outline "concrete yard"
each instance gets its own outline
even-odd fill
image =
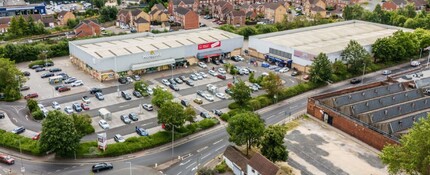
[[[341,174],[366,175],[375,174],[379,175],[388,174],[386,167],[381,162],[377,155],[379,151],[354,138],[339,131],[334,128],[310,119],[304,119],[299,121],[300,125],[292,131],[289,131],[284,140],[289,151],[289,155],[288,164],[296,169],[295,174]]]

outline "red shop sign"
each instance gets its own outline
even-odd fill
[[[198,50],[202,50],[207,49],[219,47],[221,46],[221,42],[219,41],[215,41],[217,42],[212,42],[201,44],[198,45]]]

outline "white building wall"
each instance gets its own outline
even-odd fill
[[[254,169],[248,164],[247,165],[247,175],[261,175],[258,171]]]
[[[229,168],[232,170],[233,170],[233,174],[238,175],[243,175],[245,174],[243,170],[240,172],[236,172],[234,171],[235,167],[234,163],[227,158],[228,157],[223,156],[224,160]]]

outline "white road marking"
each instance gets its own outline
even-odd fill
[[[17,122],[17,119],[15,118],[11,118],[16,122]]]
[[[295,81],[293,80],[289,80],[293,83],[295,83]]]
[[[181,156],[181,159],[184,160],[192,156],[192,155],[193,154],[189,153],[183,156]]]
[[[185,168],[187,169],[194,165],[195,164],[197,163],[195,162],[192,163]]]
[[[140,126],[144,126],[147,125],[152,124],[154,122],[150,122],[148,123],[143,124]]]
[[[123,106],[119,106],[119,108],[123,108],[128,106],[130,105],[121,105]]]
[[[72,168],[76,168],[76,166],[72,166]]]
[[[193,171],[197,169],[197,167],[194,167],[194,169],[193,167],[191,171]]]
[[[213,143],[213,145],[214,145],[224,140],[222,139],[219,140]]]
[[[180,172],[176,175],[179,175],[183,172]]]
[[[277,114],[282,114],[286,112],[284,111],[282,111]]]
[[[190,162],[190,160],[185,161],[187,162],[180,163],[180,166],[184,165]]]
[[[224,145],[216,149],[215,152],[219,151],[221,149],[226,145],[224,143]]]
[[[291,106],[290,109],[297,108],[299,106],[295,105],[293,106]]]
[[[28,118],[28,115],[25,115],[26,120],[30,120]]]
[[[207,154],[201,157],[201,161],[202,160],[211,154],[210,152],[209,154]]]
[[[208,148],[208,146],[205,146],[205,147],[198,149],[197,152],[200,152]]]
[[[273,116],[270,116],[266,119],[269,119],[275,116],[276,115],[271,115]]]

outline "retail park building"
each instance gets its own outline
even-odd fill
[[[361,44],[367,51],[371,52],[371,45],[379,38],[388,37],[398,30],[409,31],[413,30],[392,26],[355,20],[349,20],[351,21],[340,22],[303,28],[252,36],[249,39],[249,55],[258,58],[277,63],[282,66],[287,64],[290,59],[291,65],[301,71],[306,71],[306,67],[310,66],[314,58],[320,53],[326,53],[329,59],[333,62],[337,59],[340,59],[341,53],[351,40],[354,40]]]
[[[140,33],[101,38],[93,39],[81,40],[69,42],[70,58],[73,63],[97,79],[103,81],[115,79],[115,72],[120,72],[128,74],[142,74],[164,70],[184,67],[195,64],[199,61],[208,61],[241,54],[243,42],[243,36],[212,28],[200,28],[202,29],[189,30],[160,34],[144,33]]]

